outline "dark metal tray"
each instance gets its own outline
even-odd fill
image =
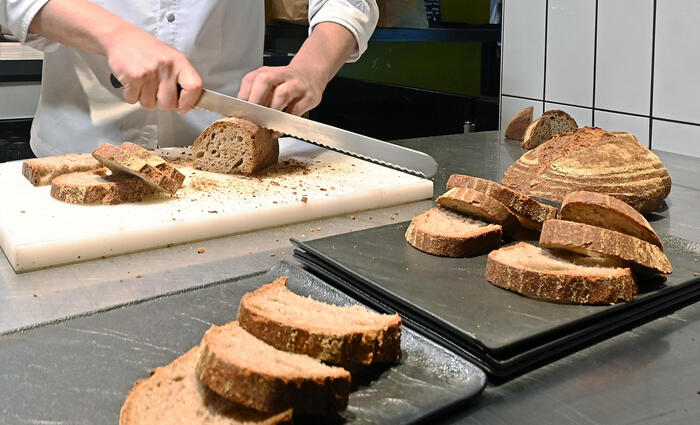
[[[675,270],[666,283],[653,285],[641,283],[643,290],[633,301],[610,306],[583,306],[558,304],[530,299],[491,285],[484,279],[486,256],[457,259],[433,256],[415,249],[404,241],[406,222],[295,244],[327,268],[386,304],[443,335],[446,339],[455,341],[487,359],[493,359],[495,365],[566,336],[583,330],[604,320],[614,321],[613,315],[651,307],[651,303],[659,303],[672,296],[680,297],[685,291],[694,291],[700,282],[693,274],[700,266],[694,259],[700,257],[700,246],[692,242],[664,235],[665,250]]]
[[[290,275],[288,286],[296,293],[339,305],[359,303],[296,266],[282,262],[269,271],[216,283],[15,331],[0,335],[0,397],[3,407],[0,411],[0,424],[47,423],[94,424],[113,424],[118,422],[120,408],[135,381],[147,377],[152,369],[169,363],[198,343],[206,330],[213,324],[223,324],[235,319],[239,302],[242,296],[279,276]],[[403,356],[399,365],[369,370],[359,378],[357,386],[351,395],[348,409],[336,417],[323,419],[332,423],[362,423],[401,424],[427,420],[480,393],[486,382],[485,374],[471,363],[404,326],[402,341]],[[313,418],[299,417],[294,422],[313,422]]]

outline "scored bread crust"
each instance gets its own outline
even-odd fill
[[[35,158],[24,161],[22,167],[22,174],[32,185],[37,186],[47,185],[51,183],[53,179],[61,175],[77,172],[84,172],[98,169],[104,167],[101,163],[94,159],[90,153],[72,153],[70,154],[39,158]]]
[[[576,222],[561,220],[548,220],[543,225],[540,237],[540,245],[548,248],[561,249],[585,254],[591,252],[614,257],[633,263],[634,268],[645,274],[656,273],[672,273],[673,269],[667,257],[659,247],[642,240],[616,231]]]
[[[608,195],[585,191],[578,191],[567,194],[562,201],[560,217],[565,220],[573,221],[614,230],[643,240],[657,246],[663,250],[663,245],[659,237],[645,218],[631,206],[616,198]]]
[[[556,257],[545,250],[524,242],[493,251],[488,255],[486,269],[486,279],[494,285],[531,297],[535,297],[559,303],[592,304],[607,304],[631,300],[637,291],[637,286],[629,268],[586,267],[577,265]]]
[[[292,410],[288,409],[273,413],[263,413],[225,399],[204,386],[198,379],[195,372],[195,363],[199,348],[195,347],[166,366],[157,368],[152,372],[150,377],[137,381],[130,391],[121,409],[119,425],[185,424],[192,425],[272,425],[292,420]]]
[[[174,194],[182,186],[185,176],[169,163],[159,156],[138,145],[128,142],[124,142],[118,147],[110,144],[104,143],[93,152],[92,156],[110,169],[114,173],[127,173],[140,178],[148,185],[158,190],[162,190]]]
[[[361,306],[335,306],[295,294],[286,287],[288,276],[283,276],[251,293],[245,294],[241,300],[238,312],[238,319],[240,326],[256,337],[281,350],[307,355],[326,362],[347,366],[356,364],[367,365],[398,362],[401,357],[401,337],[402,323],[399,314],[393,315],[374,313]],[[295,306],[304,310],[303,316],[295,315]]]
[[[350,372],[338,367],[326,366],[318,360],[304,355],[291,353],[279,350],[250,334],[239,326],[238,322],[232,322],[223,326],[212,326],[206,333],[201,343],[196,365],[197,375],[202,383],[225,398],[262,412],[277,412],[291,407],[298,413],[325,414],[344,410],[347,406],[351,383]]]
[[[557,208],[543,204],[531,198],[505,186],[495,182],[467,175],[454,174],[449,177],[447,184],[447,189],[449,190],[455,187],[464,187],[472,189],[492,197],[513,211],[520,220],[523,226],[535,230],[539,230],[543,222],[548,219],[556,218],[557,214]]]
[[[145,185],[141,179],[127,174],[107,175],[108,168],[102,168],[93,171],[65,174],[57,177],[52,181],[50,195],[54,198],[64,202],[76,204],[88,204],[101,203],[107,205],[114,205],[129,202],[137,202],[142,201],[147,191]]]
[[[500,246],[502,238],[502,229],[500,225],[490,224],[453,212],[441,207],[435,207],[416,216],[411,222],[405,234],[407,242],[421,251],[440,256],[453,257],[469,257],[485,253]]]
[[[534,107],[530,106],[517,113],[509,123],[505,131],[505,137],[509,139],[516,140],[523,140],[524,135],[527,129],[532,122]]]
[[[229,117],[217,120],[201,133],[194,143],[192,152],[195,159],[195,168],[207,171],[228,174],[240,173],[247,176],[278,162],[279,143],[270,130],[262,128],[247,120]]]
[[[501,225],[503,229],[503,233],[509,236],[515,235],[521,226],[517,216],[513,213],[504,205],[492,197],[481,192],[465,187],[456,187],[449,190],[444,194],[437,198],[436,202],[443,207],[462,213],[466,215],[481,219],[487,222]]]

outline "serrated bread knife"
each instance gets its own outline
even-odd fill
[[[437,163],[432,157],[422,152],[406,148],[376,139],[279,111],[208,90],[203,89],[202,94],[197,103],[196,107],[225,116],[241,118],[251,121],[262,127],[285,134],[336,151],[376,163],[405,172],[427,178],[431,177],[437,172]],[[113,86],[121,88],[121,84],[112,74],[111,81]]]

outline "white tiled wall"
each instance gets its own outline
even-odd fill
[[[700,157],[700,0],[503,0],[503,30],[501,108],[501,125],[505,126],[515,113],[527,106],[535,106],[535,114],[548,109],[561,109],[570,113],[581,126],[593,125],[608,129],[634,133],[642,144],[658,149]]]

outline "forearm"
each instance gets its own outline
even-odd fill
[[[357,48],[357,42],[351,32],[341,25],[331,22],[324,22],[317,25],[292,60],[290,64],[291,67],[303,67],[312,70],[322,81],[324,86],[331,80]]]

